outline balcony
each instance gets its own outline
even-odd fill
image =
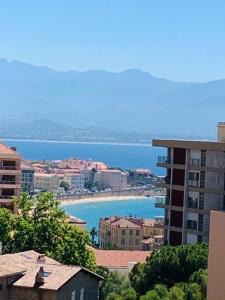
[[[20,167],[18,166],[6,166],[0,165],[0,174],[7,175],[16,175],[20,173]]]
[[[162,208],[163,208],[167,205],[169,204],[169,203],[166,197],[162,197],[159,196],[155,197],[155,207]]]
[[[21,186],[21,185],[20,181],[14,181],[16,180],[12,181],[4,180],[0,180],[0,188],[4,189],[5,188],[20,188]]]
[[[158,156],[158,160],[157,163],[160,164],[169,164],[170,163],[168,157],[166,156]]]
[[[198,225],[197,221],[191,220],[187,220],[187,229],[191,230],[195,230],[193,231],[197,230],[197,223]]]
[[[192,158],[190,158],[189,161],[189,165],[192,166],[200,166],[201,164],[201,163],[200,159]]]

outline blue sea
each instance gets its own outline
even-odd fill
[[[39,160],[54,160],[67,159],[72,157],[86,160],[89,159],[105,162],[109,166],[125,168],[149,168],[155,175],[164,175],[164,169],[156,168],[157,156],[165,155],[165,149],[160,148],[149,145],[133,145],[115,144],[85,143],[63,142],[29,141],[9,140],[5,140],[6,143],[11,146],[16,146],[18,151],[24,159]]]
[[[148,198],[144,197],[143,199],[136,199],[115,201],[101,202],[84,203],[72,205],[68,205],[62,206],[68,214],[73,215],[82,219],[87,222],[87,229],[91,230],[90,229],[94,226],[98,228],[98,222],[101,217],[116,215],[121,216],[128,216],[130,215],[138,217],[149,218],[153,218],[156,216],[163,216],[163,209],[155,208],[155,197]]]

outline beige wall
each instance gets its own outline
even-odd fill
[[[44,174],[38,175],[40,174],[36,173],[34,175],[34,188],[37,189],[44,191],[51,192],[56,192],[58,187],[59,187],[59,177],[56,175],[52,175],[46,174],[46,177]]]
[[[225,212],[220,212],[212,211],[210,217],[210,235],[209,248],[208,271],[208,283],[207,300],[225,300],[225,232]]]

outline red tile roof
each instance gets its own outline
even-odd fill
[[[118,250],[105,250],[95,249],[91,247],[91,249],[94,253],[96,258],[96,262],[97,266],[102,266],[110,268],[122,267],[127,268],[125,267],[129,267],[129,263],[132,263],[145,262],[147,258],[151,255],[151,252],[147,251],[138,251]]]

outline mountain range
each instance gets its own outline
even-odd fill
[[[110,140],[124,141],[130,135],[130,139],[136,142],[152,136],[203,138],[211,138],[215,136],[217,122],[225,120],[225,79],[217,80],[204,83],[194,82],[178,82],[156,77],[140,70],[132,69],[121,72],[109,72],[102,70],[93,70],[84,72],[74,71],[61,72],[45,67],[40,67],[13,60],[0,59],[0,136],[6,138],[38,138],[71,140],[97,140],[101,139],[105,140],[111,136]]]

